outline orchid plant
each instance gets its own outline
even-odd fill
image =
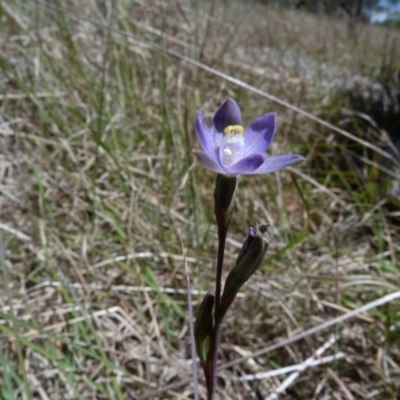
[[[237,176],[242,175],[263,174],[279,170],[298,162],[306,160],[301,155],[294,155],[267,156],[266,153],[274,137],[276,129],[276,114],[272,112],[261,115],[243,129],[240,109],[237,103],[231,98],[227,98],[217,110],[210,126],[206,123],[203,113],[199,111],[196,117],[195,128],[202,150],[192,150],[194,154],[202,166],[217,173],[214,195],[214,211],[218,229],[218,247],[215,286],[215,294],[207,293],[199,307],[194,327],[194,333],[197,351],[206,380],[208,400],[213,400],[216,392],[217,374],[217,357],[220,340],[223,319],[241,287],[261,265],[265,257],[269,244],[269,240],[267,232],[268,224],[260,224],[250,228],[246,239],[239,253],[234,266],[227,276],[223,292],[221,286],[225,247],[229,221],[230,206],[237,186]]]

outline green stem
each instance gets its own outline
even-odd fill
[[[229,222],[227,217],[229,208],[231,204],[237,185],[237,181],[236,177],[230,177],[219,174],[217,174],[214,195],[214,211],[218,229],[218,249],[216,271],[216,281],[214,315],[214,329],[211,341],[209,355],[207,361],[203,366],[207,382],[208,400],[213,400],[216,392],[217,382],[217,367],[218,351],[222,327],[223,315],[220,315],[221,288],[221,284],[226,240]]]
[[[211,376],[209,377],[208,388],[208,400],[213,400],[216,392],[217,382],[217,371],[218,351],[222,327],[222,321],[219,310],[220,309],[221,291],[221,285],[224,256],[227,233],[227,225],[226,216],[227,212],[216,203],[215,206],[215,211],[218,227],[218,250],[216,272],[216,285],[215,300],[214,319],[215,323],[211,346],[210,360],[211,362]]]

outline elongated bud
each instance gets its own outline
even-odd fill
[[[196,319],[194,327],[194,333],[197,352],[202,364],[206,362],[208,358],[211,342],[211,338],[213,334],[214,327],[213,318],[213,310],[215,297],[208,292],[203,299],[201,304],[198,310]]]
[[[225,282],[223,294],[221,300],[219,312],[221,320],[234,300],[238,292],[242,286],[260,266],[264,259],[269,246],[269,237],[267,233],[268,224],[261,224],[256,226],[256,228],[250,228],[249,233],[239,253],[234,267],[229,273]]]
[[[220,174],[217,174],[215,188],[214,196],[216,204],[226,212],[231,204],[236,187],[237,183],[237,177],[231,177]]]

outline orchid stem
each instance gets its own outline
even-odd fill
[[[211,375],[210,380],[208,383],[208,400],[213,400],[216,392],[217,382],[217,369],[218,351],[222,327],[222,320],[220,317],[219,312],[221,296],[221,285],[224,256],[227,233],[227,221],[226,217],[227,211],[221,207],[220,208],[217,202],[215,204],[215,212],[218,228],[218,250],[216,272],[216,285],[215,302],[214,317],[215,323],[211,346]]]
[[[212,347],[213,350],[212,355],[212,373],[210,379],[208,390],[208,395],[207,400],[213,400],[216,392],[217,384],[217,380],[218,376],[217,371],[218,351],[222,329],[222,320],[218,319],[216,323],[214,331]]]
[[[218,205],[216,205],[216,214],[219,214],[217,218],[218,224],[218,252],[217,256],[216,277],[216,282],[215,305],[215,324],[217,324],[219,317],[219,309],[221,297],[221,285],[223,265],[224,260],[225,246],[227,234],[226,211],[220,208],[217,210]]]
[[[211,337],[210,350],[208,354],[207,360],[203,365],[203,369],[205,373],[207,385],[208,400],[213,400],[216,392],[217,384],[217,369],[218,351],[222,327],[223,314],[220,312],[222,272],[223,268],[226,239],[230,218],[228,218],[230,206],[237,186],[237,178],[218,174],[216,178],[214,197],[214,211],[218,229],[218,246],[217,263],[216,268],[214,314],[214,328]]]

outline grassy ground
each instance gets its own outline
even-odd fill
[[[243,2],[226,2],[227,6],[191,1],[168,2],[132,0],[8,1],[0,1],[0,239],[3,270],[0,311],[0,399],[192,399],[191,362],[187,312],[185,262],[193,290],[211,290],[217,238],[212,209],[213,173],[197,167],[190,150],[198,146],[193,127],[196,109],[203,109],[209,122],[217,107],[228,94],[241,104],[244,122],[270,110],[277,111],[279,126],[272,154],[298,153],[308,157],[308,162],[280,173],[241,178],[229,235],[225,273],[229,270],[250,225],[262,220],[271,223],[271,245],[267,262],[245,287],[226,319],[222,339],[219,399],[398,399],[400,377],[399,324],[399,205],[385,191],[400,174],[391,169],[392,178],[382,176],[376,162],[382,149],[383,130],[364,126],[350,109],[343,91],[355,75],[361,84],[389,77],[400,67],[400,32],[367,25],[350,29],[347,23]],[[325,344],[323,357],[337,355],[323,365],[309,366],[303,363]],[[289,385],[288,375],[278,369],[302,363],[298,377]],[[193,300],[196,305],[202,297],[194,291]],[[275,376],[250,376],[277,371]],[[362,307],[386,295],[380,303]],[[200,392],[204,399],[205,390],[201,379]]]

